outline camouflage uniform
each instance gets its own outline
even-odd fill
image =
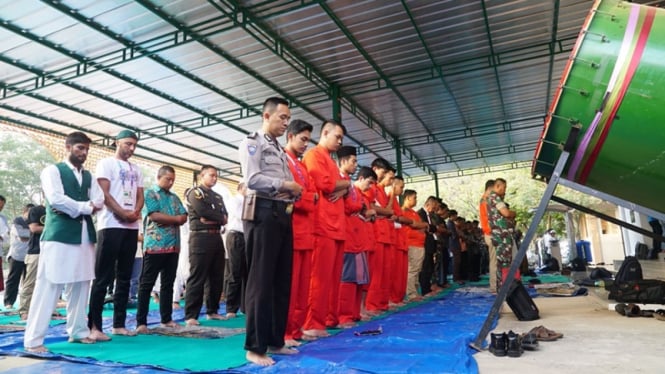
[[[509,229],[510,225],[507,219],[501,215],[500,210],[508,207],[503,200],[496,192],[492,191],[487,198],[488,219],[491,230],[492,241],[497,255],[497,271],[498,285],[502,284],[502,270],[509,268],[512,260],[513,236]]]

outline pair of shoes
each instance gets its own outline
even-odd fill
[[[507,333],[497,333],[499,334],[491,333],[491,341],[489,351],[498,357],[503,357],[507,355],[510,357],[520,357],[524,351],[522,344],[522,336],[516,333],[511,330]]]
[[[541,325],[533,328],[526,334],[535,334],[537,341],[553,341],[563,337],[563,334],[548,329]]]

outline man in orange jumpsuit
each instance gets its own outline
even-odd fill
[[[393,255],[392,265],[390,270],[392,275],[389,278],[391,282],[389,305],[391,307],[399,307],[404,305],[403,301],[406,293],[406,280],[408,269],[408,248],[406,244],[406,237],[404,225],[412,223],[412,221],[404,216],[397,197],[401,196],[404,190],[404,179],[400,176],[395,176],[393,180],[392,189],[389,194],[391,201],[394,214],[398,219],[395,223],[394,238],[392,251]]]
[[[338,297],[343,259],[343,247],[346,236],[346,225],[344,213],[344,202],[343,198],[348,192],[351,182],[342,178],[336,164],[331,155],[341,147],[346,130],[342,124],[333,120],[326,120],[322,125],[320,139],[318,145],[305,153],[303,160],[320,196],[315,215],[314,225],[315,245],[312,257],[312,268],[307,317],[303,329],[304,334],[310,337],[322,337],[329,336],[325,328],[338,326],[337,309]]]
[[[371,188],[364,193],[371,203],[371,208],[377,212],[377,217],[374,224],[375,244],[374,251],[369,253],[370,273],[370,281],[365,302],[365,308],[368,315],[376,315],[388,309],[389,293],[389,284],[388,279],[389,274],[384,273],[387,264],[386,257],[390,253],[392,242],[391,230],[394,229],[393,222],[395,218],[391,203],[385,192],[384,187],[391,184],[394,176],[394,170],[388,161],[379,157],[373,161],[371,165],[373,171],[377,174],[377,178],[380,182],[372,188]]]
[[[369,284],[369,273],[366,253],[364,248],[366,236],[365,232],[366,228],[364,224],[366,218],[375,214],[372,210],[367,208],[362,192],[367,190],[376,180],[376,175],[369,167],[363,167],[359,172],[357,181],[353,184],[345,198],[345,208],[347,237],[344,248],[344,257],[338,305],[339,327],[348,328],[355,326],[357,321],[361,318],[360,313],[363,285]],[[355,148],[344,146],[337,153],[341,171],[344,176],[348,177],[355,172],[357,165]]]
[[[306,317],[311,275],[312,254],[314,246],[313,223],[314,213],[319,197],[316,188],[307,171],[305,166],[299,159],[305,151],[311,136],[313,126],[304,121],[296,119],[291,122],[287,129],[287,143],[285,149],[289,168],[296,182],[302,186],[302,194],[300,200],[295,202],[292,216],[293,224],[293,263],[289,309],[285,337],[285,346],[300,346],[298,340],[308,338],[303,336],[302,329]]]

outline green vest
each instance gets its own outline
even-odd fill
[[[96,234],[91,215],[83,215],[73,218],[66,214],[57,211],[51,208],[50,204],[47,199],[46,204],[46,219],[43,231],[41,237],[41,241],[51,241],[68,244],[81,244],[82,225],[82,221],[86,222],[90,243],[96,243]],[[73,172],[67,164],[62,162],[57,164],[65,195],[76,201],[88,201],[92,177],[88,170],[83,170],[82,185],[79,184]]]

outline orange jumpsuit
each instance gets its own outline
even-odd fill
[[[285,339],[300,339],[302,335],[302,327],[305,321],[311,278],[311,267],[314,244],[313,225],[312,220],[317,203],[314,198],[316,188],[303,163],[294,155],[287,151],[288,164],[295,181],[303,187],[302,198],[295,203],[292,217],[293,223],[293,262],[290,301],[285,335]]]
[[[363,252],[365,236],[365,220],[361,218],[360,213],[364,205],[364,199],[360,190],[356,187],[352,186],[349,193],[345,198],[346,229],[347,235],[344,247],[345,256],[354,255]],[[340,286],[338,312],[340,324],[350,323],[360,320],[360,311],[363,285],[356,282],[346,282],[342,281]]]
[[[391,231],[393,226],[393,222],[387,218],[377,216],[374,226],[375,242],[374,251],[368,253],[370,272],[370,282],[365,302],[365,306],[368,311],[382,311],[388,309],[389,291],[388,278],[389,274],[384,273],[386,265],[386,257],[389,253],[392,242]],[[364,193],[368,199],[378,206],[387,207],[389,202],[383,186],[379,185],[375,185]]]
[[[403,302],[406,292],[406,281],[408,269],[408,248],[406,244],[406,240],[405,227],[404,226],[395,229],[393,253],[393,263],[392,267],[393,275],[391,278],[392,281],[390,293],[390,302],[397,304]],[[396,216],[403,216],[403,213],[396,197],[393,195],[392,207]]]
[[[337,181],[342,179],[338,168],[329,151],[320,144],[305,153],[303,161],[320,195],[315,214],[314,225],[315,244],[312,256],[312,270],[307,315],[303,330],[323,330],[327,327],[333,327],[338,324],[337,311],[338,298],[343,258],[343,247],[346,236],[346,222],[344,212],[344,198],[331,203],[327,196],[334,191]]]

